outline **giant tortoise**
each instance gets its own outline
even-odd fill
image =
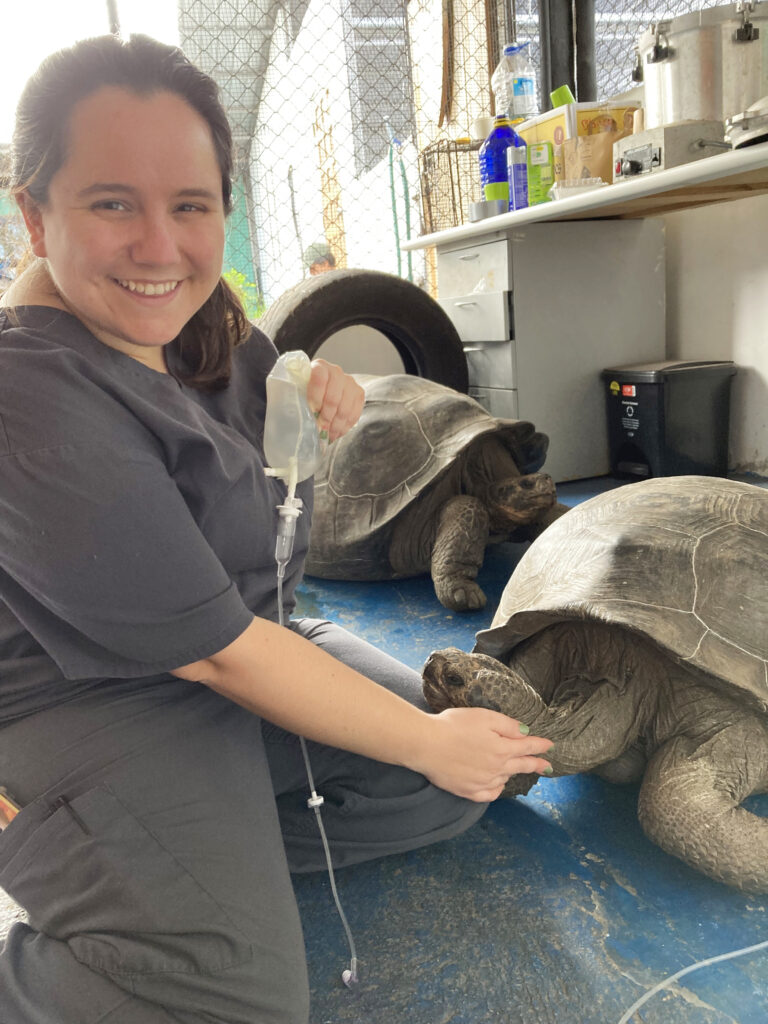
[[[547,754],[556,775],[593,771],[612,781],[642,780],[637,811],[643,829],[660,847],[715,879],[752,892],[768,892],[768,821],[739,806],[749,794],[768,791],[768,490],[746,483],[707,477],[687,476],[655,479],[618,488],[579,505],[543,533],[523,555],[506,588],[490,628],[479,633],[472,655],[453,649],[433,653],[424,669],[425,696],[435,711],[454,705],[492,707],[522,721],[536,734],[555,741]],[[537,776],[512,778],[513,792],[524,792]]]
[[[315,505],[306,571],[311,575],[333,579],[362,580],[393,579],[431,572],[437,597],[444,606],[457,611],[484,607],[485,597],[475,579],[489,542],[510,539],[528,540],[565,509],[556,503],[555,488],[549,475],[537,471],[545,461],[548,439],[526,421],[494,419],[475,399],[430,380],[406,374],[358,377],[367,395],[358,425],[330,447],[315,477]]]

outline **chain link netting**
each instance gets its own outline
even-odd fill
[[[491,111],[489,78],[502,44],[510,38],[510,11],[500,0],[302,0],[247,2],[243,0],[180,0],[181,46],[219,83],[233,123],[238,152],[238,196],[227,253],[228,273],[249,286],[255,301],[266,306],[301,277],[331,267],[364,267],[399,274],[424,285],[432,275],[423,254],[404,254],[401,242],[423,231],[421,154],[433,143],[469,136],[472,119]],[[451,210],[441,227],[460,222],[461,211]]]
[[[399,274],[435,291],[434,267],[424,252],[404,253],[400,247],[407,238],[464,222],[470,201],[479,198],[477,119],[495,112],[489,80],[505,42],[530,40],[533,63],[539,67],[538,0],[178,0],[179,41],[186,54],[216,80],[233,126],[237,159],[234,210],[229,220],[224,272],[242,292],[250,317],[258,317],[277,297],[302,278],[330,267],[362,267]],[[598,98],[605,98],[631,87],[637,40],[653,21],[701,7],[692,0],[597,0],[596,22]],[[24,234],[8,203],[0,208],[0,272],[14,264]]]

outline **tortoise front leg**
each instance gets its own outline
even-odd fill
[[[484,607],[486,603],[485,595],[475,579],[482,564],[489,536],[489,514],[483,503],[477,498],[467,495],[459,495],[448,500],[439,511],[435,538],[431,558],[431,573],[438,600],[447,608],[458,611],[475,610]]]
[[[740,804],[750,793],[764,791],[768,783],[768,731],[756,718],[749,716],[729,726],[701,745],[685,736],[674,737],[658,750],[649,763],[639,795],[638,816],[644,832],[664,850],[717,881],[754,893],[768,893],[768,821],[741,808]]]

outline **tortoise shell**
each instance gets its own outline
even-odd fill
[[[394,524],[402,512],[450,470],[457,458],[482,436],[494,433],[505,442],[522,474],[536,471],[544,462],[548,440],[530,422],[498,419],[490,415],[475,399],[430,380],[403,373],[378,377],[357,375],[366,393],[364,409],[356,427],[330,446],[315,476],[313,525],[306,568],[309,574],[350,579],[372,579],[392,576],[387,557]]]
[[[649,480],[608,491],[572,509],[552,525],[525,552],[504,591],[490,628],[477,634],[474,650],[505,660],[518,644],[554,623],[575,620],[608,622],[649,638],[677,662],[709,682],[739,692],[750,703],[768,711],[768,489],[722,478],[684,476]]]

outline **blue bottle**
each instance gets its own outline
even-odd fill
[[[510,197],[510,182],[508,173],[507,150],[514,145],[515,134],[507,115],[497,115],[492,130],[481,146],[479,153],[480,178],[483,190],[483,197],[487,200],[503,200],[509,203]]]
[[[527,166],[527,149],[525,141],[513,129],[514,144],[507,149],[508,173],[510,188],[510,209],[519,210],[528,207]]]

